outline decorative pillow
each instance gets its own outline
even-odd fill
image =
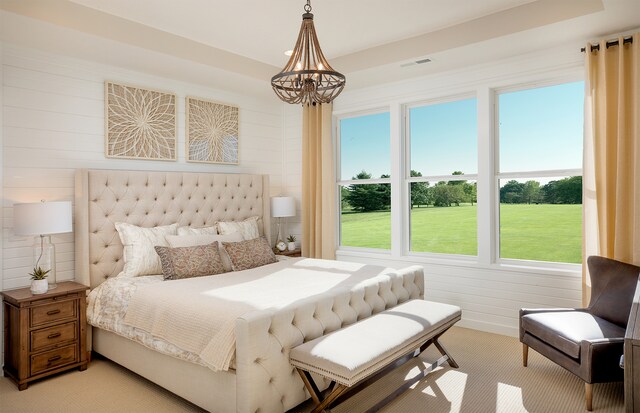
[[[185,226],[178,227],[177,231],[177,235],[181,236],[192,235],[202,235],[206,234],[209,235],[214,234],[218,234],[216,226],[213,226],[196,228]]]
[[[225,270],[220,256],[218,242],[214,242],[210,244],[197,246],[172,248],[160,246],[156,246],[155,249],[161,261],[162,267],[162,271],[165,280],[171,280],[219,274],[225,272]]]
[[[174,224],[149,228],[145,228],[126,223],[118,222],[115,226],[124,247],[123,253],[124,263],[124,267],[120,276],[129,277],[144,275],[162,274],[162,266],[159,257],[154,250],[154,246],[169,246],[164,236],[169,235],[176,235],[178,224]]]
[[[239,271],[257,267],[277,262],[276,257],[265,237],[260,237],[235,243],[222,242],[223,246],[231,261],[233,271]]]
[[[218,241],[221,259],[226,272],[232,271],[232,265],[229,257],[227,253],[224,249],[221,243],[224,242],[236,242],[243,241],[242,233],[236,232],[231,234],[221,235],[189,235],[181,236],[171,235],[165,236],[170,247],[174,248],[179,247],[187,247],[210,244],[216,241]]]
[[[217,222],[217,228],[219,234],[229,234],[235,232],[240,232],[242,235],[244,240],[248,240],[260,237],[257,222],[259,218],[258,216],[247,218],[247,219],[243,221],[231,221],[227,222],[221,221]]]

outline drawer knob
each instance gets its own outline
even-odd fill
[[[53,333],[48,335],[47,338],[49,339],[53,339],[61,336],[61,333],[59,332],[55,333]]]
[[[59,355],[52,357],[48,359],[49,364],[53,362],[61,359],[62,357]]]
[[[54,315],[60,313],[60,309],[55,309],[57,310],[53,310],[47,311],[47,315]]]

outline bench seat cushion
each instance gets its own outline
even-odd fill
[[[418,347],[432,337],[444,331],[460,319],[461,311],[457,306],[415,299],[404,303],[367,318],[345,328],[302,344],[291,350],[290,357],[291,364],[309,372],[316,373],[347,386],[351,386],[385,367],[396,359]]]

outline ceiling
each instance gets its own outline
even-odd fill
[[[397,80],[559,46],[576,49],[585,42],[640,27],[640,0],[312,0],[316,28],[322,49],[334,68],[346,74],[349,88],[365,87],[381,81]],[[219,70],[266,81],[287,62],[284,51],[293,47],[299,30],[304,0],[235,1],[201,0],[0,0],[0,7],[5,10],[94,35],[184,59]],[[425,57],[432,59],[431,63],[420,65],[410,64]]]
[[[300,26],[305,0],[232,1],[189,0],[70,0],[75,3],[167,32],[201,43],[275,66],[284,66],[287,58],[282,53],[294,46]],[[311,4],[317,31],[325,55],[330,58],[346,55],[376,46],[426,33],[528,3],[534,0],[485,0],[457,1],[460,7],[451,7],[451,1],[441,0],[313,0]]]

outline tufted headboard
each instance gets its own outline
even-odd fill
[[[143,227],[151,227],[176,223],[182,226],[209,226],[218,221],[242,220],[255,215],[262,217],[258,222],[260,233],[270,239],[269,175],[172,172],[109,170],[93,170],[81,169],[76,172],[75,203],[75,263],[76,281],[94,288],[109,277],[117,275],[123,268],[123,247],[115,228],[115,222],[124,222]]]

